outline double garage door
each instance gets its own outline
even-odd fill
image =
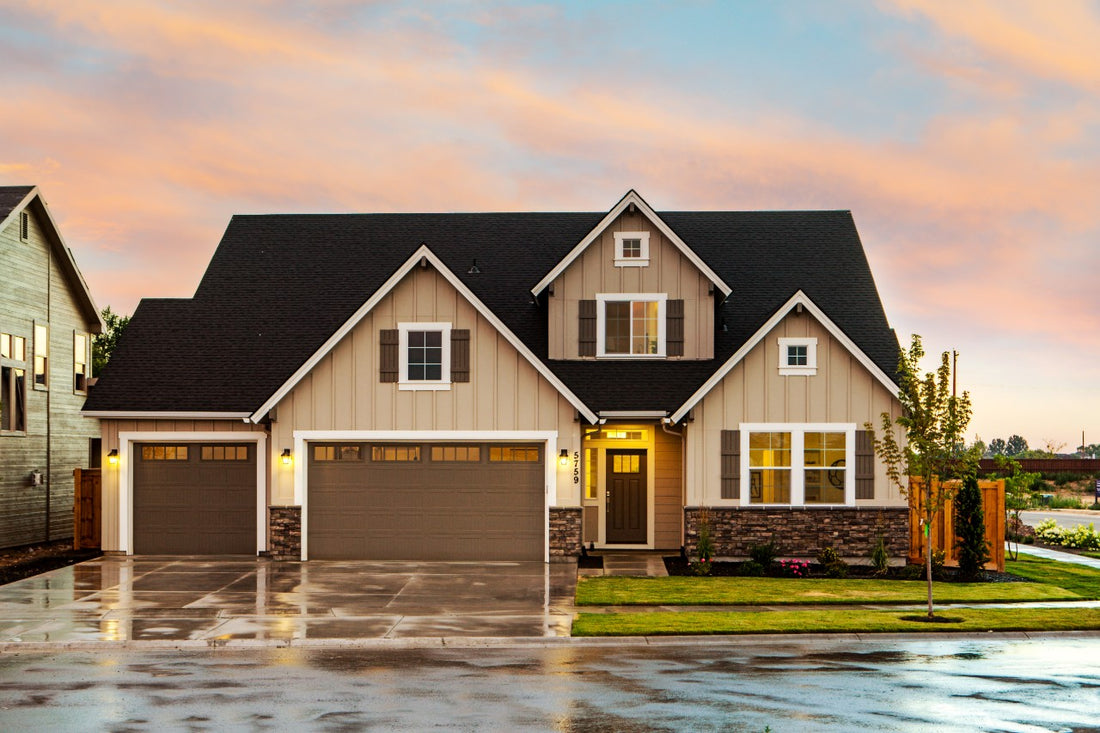
[[[458,444],[341,442],[309,444],[307,527],[308,555],[312,559],[447,560],[543,560],[545,544],[544,452],[541,444]]]

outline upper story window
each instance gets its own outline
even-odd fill
[[[662,357],[666,355],[666,323],[665,312],[667,297],[663,294],[599,294],[597,298],[597,356]]]
[[[86,333],[74,332],[73,372],[74,376],[73,385],[74,393],[87,393],[88,365],[90,361],[90,339]]]
[[[640,266],[645,266],[649,264],[649,232],[617,232],[613,235],[615,239],[615,266],[619,267]]]
[[[785,376],[800,375],[811,376],[817,374],[817,339],[809,336],[804,338],[779,338],[779,373]]]
[[[414,390],[449,389],[451,382],[450,365],[451,323],[398,323],[400,364],[399,388]]]
[[[34,327],[34,388],[39,389],[45,389],[48,385],[49,331],[48,326],[36,323]]]
[[[26,385],[25,374],[26,346],[24,337],[0,333],[0,432],[11,433],[24,433],[26,429]]]

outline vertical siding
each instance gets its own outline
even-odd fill
[[[688,505],[716,504],[721,498],[720,434],[723,429],[735,431],[742,422],[832,422],[855,423],[859,430],[868,420],[878,428],[881,413],[887,412],[896,417],[898,413],[897,400],[809,313],[798,315],[791,313],[695,407],[695,423],[688,424],[687,469]],[[778,372],[779,354],[778,337],[816,337],[818,368],[816,376],[780,376]],[[861,506],[897,506],[906,504],[897,488],[890,484],[881,461],[876,461],[875,499],[856,502]]]
[[[656,470],[654,490],[654,549],[678,549],[682,544],[683,499],[682,494],[683,459],[682,444],[679,436],[669,434],[664,432],[659,425],[654,425],[655,435],[655,462]]]
[[[623,212],[553,283],[555,295],[549,297],[549,359],[579,359],[579,301],[594,298],[597,293],[666,293],[670,299],[684,299],[684,359],[713,359],[714,301],[708,292],[710,284],[704,275],[640,213],[631,214]],[[614,233],[624,231],[650,231],[650,264],[645,267],[614,267]]]

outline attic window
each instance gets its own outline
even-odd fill
[[[779,374],[785,376],[814,376],[817,372],[817,362],[816,355],[817,338],[779,338]]]
[[[19,236],[21,241],[27,241],[29,236],[29,212],[24,211],[20,212],[19,227]]]
[[[649,232],[615,232],[614,236],[615,240],[615,267],[647,266],[649,262]]]

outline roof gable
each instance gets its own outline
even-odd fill
[[[530,290],[536,297],[560,275],[627,209],[637,209],[690,261],[721,291],[724,297],[729,297],[731,289],[698,254],[691,249],[684,241],[642,198],[635,190],[631,189],[623,197],[591,231]]]

